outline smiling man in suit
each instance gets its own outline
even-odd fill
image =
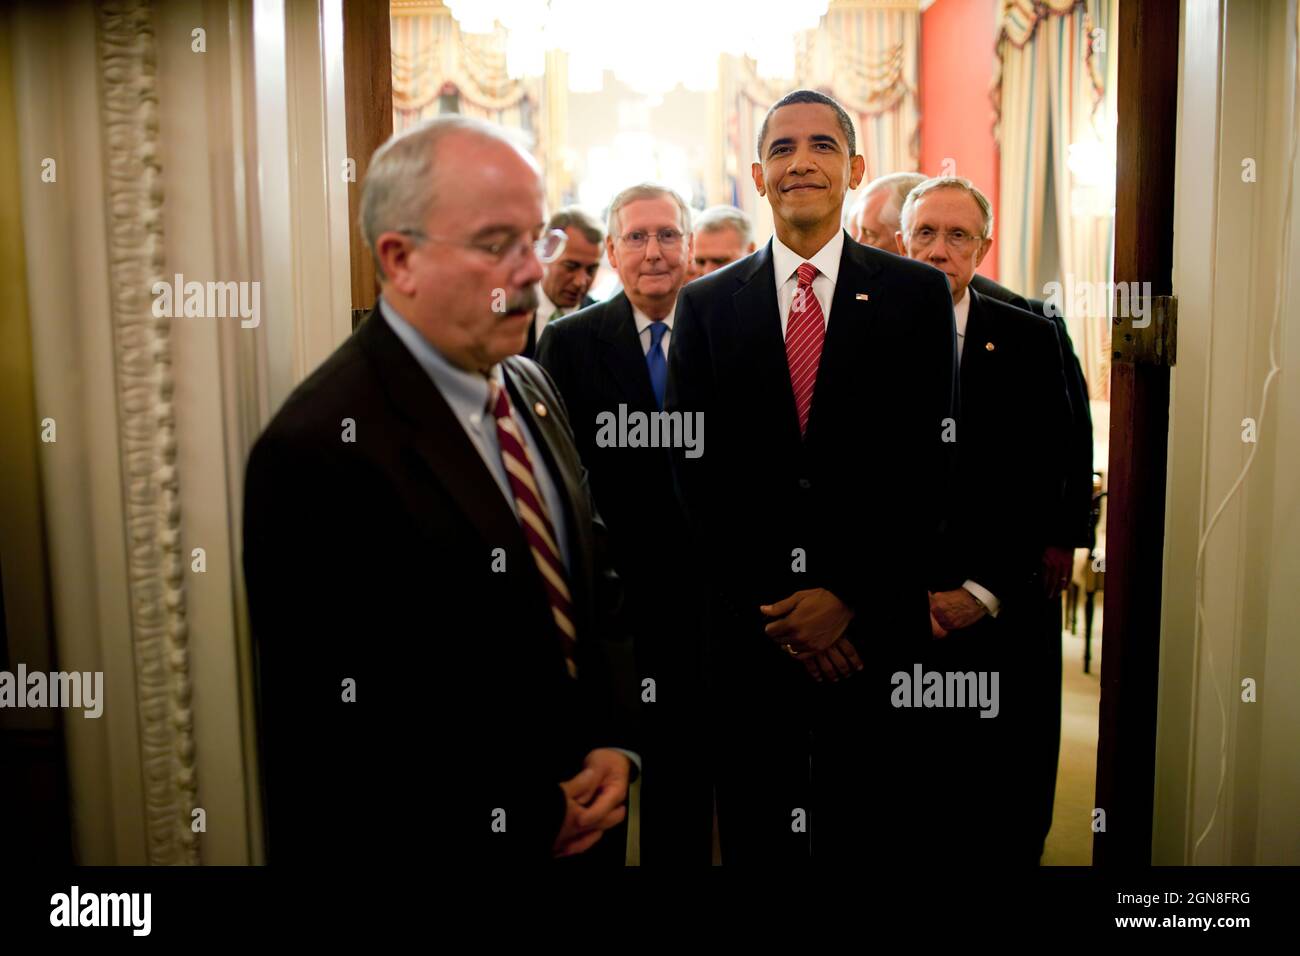
[[[604,443],[596,419],[603,414],[618,416],[621,406],[630,414],[657,415],[661,412],[673,331],[675,305],[691,254],[689,209],[678,193],[659,185],[644,182],[621,191],[610,204],[606,251],[624,290],[609,300],[550,323],[539,344],[538,359],[556,381],[571,418],[579,451],[590,473],[594,497],[608,525],[615,565],[626,589],[625,618],[633,636],[639,678],[653,681],[653,693],[642,693],[645,771],[641,786],[641,861],[643,865],[710,863],[711,785],[705,762],[705,728],[702,715],[702,617],[685,518],[675,494],[669,450],[664,447],[626,447]]]
[[[390,139],[374,156],[363,189],[360,223],[381,275],[382,301],[348,340],[292,393],[253,448],[246,475],[244,561],[255,644],[269,861],[278,864],[426,859],[467,864],[537,861],[589,852],[623,817],[630,773],[631,665],[610,624],[619,596],[603,547],[603,532],[559,397],[540,368],[518,357],[536,303],[535,284],[561,243],[543,229],[543,190],[536,164],[497,128],[465,117],[440,117]]]
[[[667,405],[670,411],[702,412],[710,440],[702,457],[674,456],[682,493],[702,540],[711,594],[713,706],[719,739],[718,821],[724,863],[855,861],[905,850],[915,754],[897,731],[906,726],[890,705],[890,675],[931,638],[924,567],[937,533],[950,449],[942,437],[954,414],[955,341],[951,300],[944,277],[935,269],[850,242],[840,224],[844,197],[864,175],[851,120],[834,99],[802,89],[787,95],[770,108],[760,132],[752,180],[772,207],[776,236],[759,251],[684,287],[677,306]]]
[[[939,724],[933,746],[957,779],[983,779],[946,816],[945,846],[964,849],[973,857],[1031,865],[1037,862],[1043,836],[1038,827],[1036,725],[1045,718],[1036,702],[1042,698],[1049,636],[1042,631],[1043,557],[1061,507],[1071,412],[1057,334],[1049,321],[974,291],[970,280],[993,242],[990,202],[966,179],[947,177],[927,180],[908,192],[896,238],[900,252],[935,266],[947,275],[955,304],[962,404],[957,427],[957,478],[932,580],[931,607],[941,638],[932,649],[932,665],[936,670],[1000,673],[999,717],[988,721],[955,712]]]

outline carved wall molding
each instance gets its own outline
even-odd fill
[[[113,0],[96,5],[96,40],[100,87],[100,120],[105,162],[105,202],[118,425],[127,536],[132,650],[134,656],[149,863],[159,865],[200,863],[200,841],[190,827],[197,793],[185,585],[187,558],[182,552],[175,421],[172,406],[171,319],[152,315],[153,282],[171,280],[165,273],[163,224],[164,182],[161,160],[156,48],[152,4],[146,0]]]

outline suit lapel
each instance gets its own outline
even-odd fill
[[[464,514],[490,545],[499,546],[507,542],[526,553],[526,541],[515,517],[483,459],[437,388],[377,310],[373,310],[356,332],[361,346],[376,364],[378,376],[398,416],[408,424],[410,432],[406,439],[432,473],[459,505]]]
[[[610,371],[612,378],[631,410],[657,411],[658,407],[651,384],[646,359],[636,330],[632,307],[625,294],[621,293],[603,310],[598,329],[598,347],[602,364]]]
[[[780,409],[778,413],[784,440],[797,446],[800,442],[798,418],[781,328],[771,240],[754,257],[745,282],[732,298],[737,315],[736,338],[739,354],[756,380],[765,383],[777,383],[766,396],[759,395],[755,398],[761,402],[770,402]]]
[[[964,393],[972,375],[978,377],[986,362],[989,352],[986,345],[992,342],[996,348],[989,321],[982,303],[982,297],[969,285],[966,293],[970,298],[967,321],[960,365],[960,374]]]
[[[570,554],[569,582],[575,599],[575,607],[587,607],[587,582],[592,578],[586,567],[590,562],[587,544],[590,537],[591,517],[585,506],[586,494],[580,483],[580,476],[558,459],[553,450],[570,441],[558,423],[548,398],[537,389],[529,378],[517,370],[511,360],[502,363],[503,372],[512,390],[513,412],[529,429],[544,459],[544,464],[561,495]],[[547,409],[546,414],[537,414],[538,406]]]
[[[846,236],[833,293],[827,329],[809,416],[808,441],[812,441],[817,434],[819,421],[825,421],[834,407],[836,390],[848,393],[856,376],[861,374],[868,347],[872,316],[870,299],[864,301],[857,298],[860,293],[870,294],[871,278],[879,266],[868,258],[863,247]]]

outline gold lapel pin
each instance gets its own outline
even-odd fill
[[[995,345],[991,342],[986,342],[985,347],[987,351],[991,352],[995,350]]]
[[[869,295],[866,293],[857,293],[855,297],[857,301],[869,301]]]
[[[540,417],[545,417],[547,413],[547,409],[543,403],[537,402],[534,406],[535,413]]]

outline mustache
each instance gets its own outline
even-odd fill
[[[539,297],[534,287],[529,286],[506,299],[506,314],[529,311],[536,311],[540,304]]]

